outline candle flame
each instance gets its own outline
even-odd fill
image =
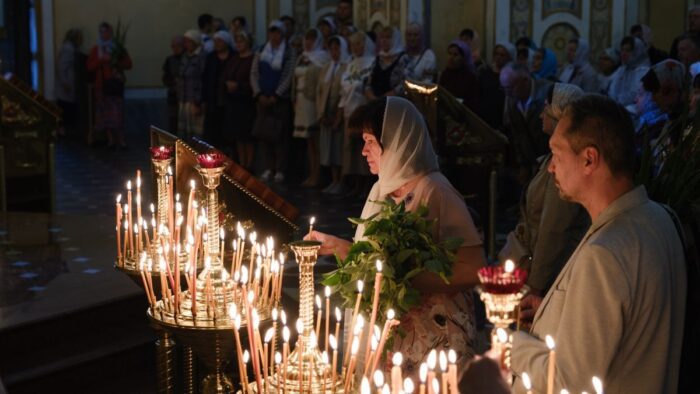
[[[515,267],[515,265],[513,261],[509,259],[510,260],[506,260],[504,267],[505,272],[507,273],[511,273],[514,271]]]
[[[601,379],[595,376],[592,379],[592,383],[596,392],[596,394],[603,394],[603,385]]]
[[[153,203],[151,203],[149,209],[150,207],[150,212],[153,213],[155,213],[155,207]]]
[[[554,340],[550,335],[546,335],[545,341],[547,346],[550,350],[554,350],[555,346],[555,344]]]
[[[313,226],[315,222],[316,218],[313,216],[312,216],[309,221],[311,227],[312,226]]]
[[[424,362],[422,363],[421,363],[419,371],[419,378],[422,384],[423,384],[426,382],[428,371],[428,365]]]
[[[560,394],[570,394],[568,390],[566,389],[562,389],[560,392]]]
[[[290,336],[290,331],[288,327],[286,326],[284,326],[282,331],[283,333],[283,340],[287,343],[289,342]]]
[[[522,375],[522,379],[523,385],[527,391],[531,390],[532,388],[531,380],[529,376],[525,371]]]
[[[373,376],[373,380],[377,388],[381,388],[384,384],[384,375],[382,371],[378,369],[374,372]]]
[[[303,334],[304,330],[304,326],[303,322],[301,318],[298,318],[296,322],[296,328],[298,332],[298,333]]]
[[[119,204],[122,198],[122,195],[120,194],[118,194],[116,198],[116,203]]]
[[[439,364],[441,372],[444,373],[447,371],[447,365],[448,363],[447,356],[444,350],[441,350],[439,354]]]
[[[395,311],[393,309],[389,309],[387,313],[387,319],[389,320],[393,320],[395,317]]]
[[[359,293],[362,293],[364,286],[364,282],[362,280],[358,280],[357,284],[357,288]]]
[[[252,316],[253,328],[256,330],[258,330],[260,321],[258,311],[257,313],[257,309],[254,308],[252,311]]]
[[[248,270],[248,268],[244,265],[240,268],[241,274],[240,283],[243,284],[247,284],[249,275]]]
[[[257,238],[257,234],[256,232],[252,232],[249,237],[251,243],[254,244],[256,243]]]
[[[366,376],[362,378],[362,379],[360,391],[361,394],[371,394],[371,389],[369,381],[367,377]]]
[[[233,320],[235,317],[237,313],[237,309],[236,304],[231,304],[228,309],[229,317]]]
[[[329,357],[327,351],[324,351],[322,354],[322,361],[324,365],[328,365],[330,364]]]
[[[354,336],[353,341],[351,347],[351,355],[353,356],[357,354],[358,352],[360,343],[359,338],[358,336]]]
[[[455,364],[457,360],[457,356],[456,352],[452,349],[451,348],[448,352],[448,359],[451,364]]]
[[[276,322],[278,319],[278,310],[276,307],[272,309],[271,315],[273,322]]]
[[[124,206],[123,211],[125,215],[127,215],[129,211],[129,206],[128,204],[124,204]]]
[[[269,328],[266,332],[264,341],[265,343],[269,343],[271,340],[274,334],[274,330],[273,328]]]
[[[381,273],[382,271],[382,264],[381,260],[377,259],[379,260],[376,260],[376,268],[378,273]]]
[[[234,320],[234,326],[236,330],[239,330],[241,326],[241,315],[237,314]]]
[[[316,295],[315,297],[315,301],[316,305],[319,310],[322,309],[322,303],[321,299],[319,295]]]
[[[389,387],[388,383],[385,383],[382,389],[381,393],[384,394],[391,394],[391,391]]]
[[[440,390],[440,384],[437,378],[433,378],[432,383],[433,393],[435,394],[439,394]]]
[[[250,355],[247,349],[246,349],[243,354],[243,361],[246,365],[250,358]]]
[[[401,353],[402,352],[396,352],[392,357],[392,362],[394,366],[399,367],[400,367],[403,361],[403,357]]]
[[[287,323],[287,319],[286,312],[283,310],[281,310],[280,313],[280,319],[283,325],[286,325]]]
[[[331,290],[329,286],[326,286],[324,292],[325,290],[325,297],[328,298],[329,298],[331,294]]]
[[[372,335],[371,342],[371,349],[372,351],[376,351],[378,347],[379,341],[379,340],[378,336],[374,335]]]
[[[250,304],[253,304],[255,297],[254,291],[252,290],[251,290],[248,292],[247,299]]]
[[[309,349],[315,349],[317,345],[317,339],[316,335],[314,331],[311,331],[310,335],[309,336],[309,345],[308,343]]]
[[[126,187],[128,191],[131,191],[132,187],[132,183],[130,179],[129,181],[127,181]]]
[[[330,334],[329,337],[329,343],[331,347],[334,351],[337,349],[337,340],[334,335],[335,334]]]
[[[190,185],[191,189],[195,189],[196,184],[194,179],[191,179],[190,181]]]
[[[282,360],[282,356],[280,352],[276,352],[275,355],[275,363],[277,364],[281,364]]]
[[[336,321],[339,322],[340,322],[342,317],[340,309],[337,307],[335,307],[335,311]]]
[[[405,393],[407,394],[411,394],[414,392],[415,388],[413,381],[409,378],[406,378],[403,383],[403,388]]]
[[[502,328],[498,328],[497,331],[497,337],[500,343],[507,343],[508,341],[508,336],[506,331]]]
[[[428,367],[432,370],[434,370],[437,362],[437,351],[434,349],[430,351],[430,352],[427,359],[427,363]]]

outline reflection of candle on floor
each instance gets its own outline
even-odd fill
[[[555,371],[556,355],[554,350],[555,346],[555,343],[553,339],[550,335],[546,335],[546,344],[550,351],[549,353],[548,366],[547,390],[547,394],[553,394],[554,390]]]

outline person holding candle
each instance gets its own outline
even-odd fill
[[[404,359],[403,368],[407,375],[417,375],[419,364],[433,348],[445,346],[455,349],[460,357],[471,357],[473,353],[472,342],[475,334],[473,300],[469,289],[478,283],[477,271],[485,264],[482,242],[461,196],[439,171],[437,160],[422,114],[409,101],[398,97],[388,97],[375,100],[358,108],[349,121],[351,128],[362,132],[364,147],[362,153],[366,158],[372,173],[379,176],[368,197],[361,215],[364,219],[379,212],[381,206],[374,202],[389,199],[406,204],[406,210],[413,211],[422,204],[428,207],[428,219],[436,219],[436,224],[433,228],[433,237],[438,241],[447,237],[458,237],[463,239],[463,243],[456,253],[457,257],[449,284],[444,283],[440,277],[425,271],[416,277],[413,284],[422,294],[422,303],[401,317],[401,329],[407,335],[394,338],[394,350],[402,352]],[[346,258],[351,242],[334,236],[314,231],[309,238],[321,241],[320,254],[335,254],[342,259]],[[357,226],[355,241],[363,239],[364,226]]]
[[[600,376],[610,393],[672,393],[677,392],[687,283],[683,249],[674,213],[649,199],[644,186],[634,186],[635,161],[633,121],[623,106],[604,96],[588,95],[571,103],[566,109],[549,142],[553,157],[548,170],[553,174],[561,198],[582,204],[592,218],[592,225],[555,281],[536,312],[530,334],[521,331],[513,333],[511,360],[513,374],[529,373],[534,392],[543,392],[547,384],[547,375],[551,354],[543,339],[550,334],[556,341],[554,392],[565,387],[572,392],[591,391],[591,376]],[[516,393],[525,393],[519,377],[513,387]]]

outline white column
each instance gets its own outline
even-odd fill
[[[495,30],[495,39],[494,44],[503,41],[510,41],[510,0],[496,0],[495,19],[496,23]],[[487,29],[492,28],[488,22],[484,28]]]
[[[412,22],[416,22],[424,26],[424,22],[423,13],[424,15],[423,0],[408,0],[407,21],[408,23]]]
[[[279,0],[279,4],[280,16],[285,15],[293,16],[293,5],[292,0]]]
[[[267,39],[267,1],[263,0],[255,0],[255,33],[255,42],[261,45],[265,43]]]
[[[43,94],[46,99],[51,100],[55,100],[55,93],[54,89],[55,81],[55,60],[56,54],[54,50],[54,39],[53,0],[41,0],[41,15],[37,15],[37,20],[41,20],[41,39],[42,51],[43,73]],[[62,34],[65,32],[56,32],[55,34]]]
[[[614,48],[619,48],[619,45],[622,38],[626,35],[624,23],[625,25],[625,0],[613,0],[611,36],[611,46]]]

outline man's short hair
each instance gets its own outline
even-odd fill
[[[213,16],[210,14],[204,13],[206,14],[201,14],[198,18],[198,26],[200,30],[204,29],[207,26],[213,23]]]
[[[245,17],[246,16],[237,16],[232,19],[233,23],[234,22],[238,21],[239,24],[244,27],[247,27],[247,21]]]
[[[570,119],[570,127],[563,132],[563,136],[568,140],[574,152],[578,153],[587,147],[593,147],[597,149],[613,175],[634,178],[636,163],[634,133],[634,127],[631,116],[623,106],[607,96],[596,94],[588,94],[572,102],[565,108],[563,117]]]
[[[292,16],[286,15],[284,15],[280,17],[279,20],[285,22],[289,21],[293,27],[294,26],[295,26],[296,21],[295,20]]]
[[[470,40],[473,40],[474,38],[474,32],[472,29],[468,28],[466,28],[461,31],[459,35],[460,39],[462,37],[466,37]]]

